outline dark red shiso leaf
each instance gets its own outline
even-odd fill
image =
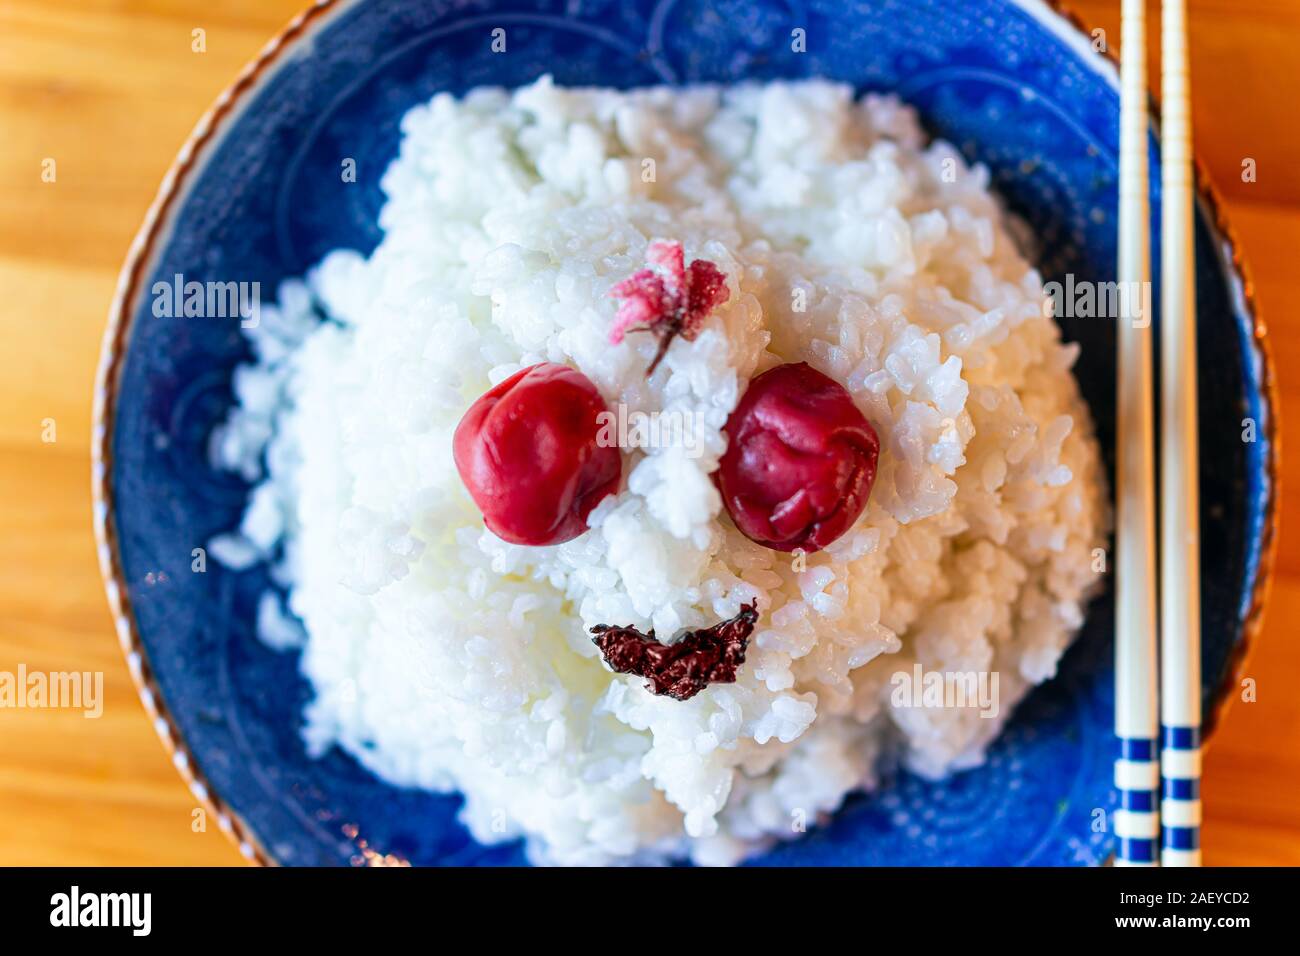
[[[649,678],[646,688],[656,695],[665,695],[681,701],[690,699],[710,684],[734,682],[739,668],[744,662],[749,638],[758,619],[755,602],[743,605],[736,616],[707,628],[688,631],[672,644],[664,644],[656,640],[653,628],[647,636],[634,627],[598,625],[591,628],[594,642],[601,651],[605,662],[616,672]]]

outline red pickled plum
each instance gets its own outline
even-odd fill
[[[509,543],[535,546],[561,544],[586,532],[588,514],[605,497],[616,492],[622,474],[618,447],[599,444],[600,415],[608,409],[593,383],[579,371],[556,363],[542,363],[522,370],[488,391],[469,408],[456,430],[453,441],[454,460],[461,479],[483,515],[487,527]]]
[[[805,363],[780,365],[754,378],[727,423],[728,446],[715,477],[725,505],[738,529],[752,540],[778,551],[817,551],[829,545],[851,527],[865,506],[876,475],[879,443],[875,430],[861,413],[845,388]]]

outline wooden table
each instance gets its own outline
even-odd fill
[[[239,69],[300,6],[289,0],[0,0],[0,397],[0,670],[103,670],[106,704],[100,720],[60,710],[0,710],[0,864],[237,864],[242,859],[214,826],[194,832],[194,804],[147,722],[115,641],[97,571],[88,492],[91,388],[104,318],[121,261],[165,170],[197,118]],[[1198,146],[1224,196],[1253,271],[1280,369],[1283,420],[1300,421],[1300,390],[1284,372],[1300,363],[1300,320],[1292,310],[1300,295],[1300,127],[1293,121],[1300,88],[1293,52],[1300,48],[1300,3],[1295,0],[1192,0],[1192,52]],[[1283,531],[1267,628],[1249,663],[1259,701],[1233,705],[1206,758],[1204,856],[1209,864],[1300,864],[1300,643],[1290,641],[1289,625],[1300,619],[1300,555],[1294,531],[1300,494],[1294,481],[1282,490]],[[1119,0],[1079,0],[1074,8],[1117,46]],[[1242,182],[1243,159],[1256,159],[1258,181]],[[195,28],[206,30],[206,52],[191,51]],[[44,159],[56,160],[56,182],[41,180]],[[54,442],[43,441],[48,418],[54,421]]]

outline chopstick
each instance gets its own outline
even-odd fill
[[[1121,798],[1114,822],[1118,845],[1116,865],[1156,866],[1160,839],[1157,687],[1154,453],[1155,448],[1151,351],[1150,279],[1145,0],[1124,0],[1121,19],[1122,41],[1118,276],[1124,312],[1118,317],[1117,466],[1116,644],[1115,649],[1116,689],[1115,727],[1120,750],[1115,765],[1115,785]],[[1139,316],[1137,306],[1145,300],[1148,308]]]
[[[1201,718],[1200,637],[1199,498],[1197,414],[1197,373],[1190,101],[1185,0],[1164,0],[1162,11],[1162,128],[1161,493],[1161,674],[1162,864],[1166,866],[1200,866],[1200,728]]]

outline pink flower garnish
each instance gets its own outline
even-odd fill
[[[687,268],[684,263],[684,252],[680,242],[654,241],[647,250],[647,262],[652,268],[642,269],[612,288],[610,295],[623,300],[610,333],[610,343],[619,345],[627,332],[649,331],[659,339],[658,350],[646,373],[648,378],[663,358],[673,338],[679,335],[687,341],[695,340],[708,315],[728,298],[725,276],[711,261],[696,259]]]

